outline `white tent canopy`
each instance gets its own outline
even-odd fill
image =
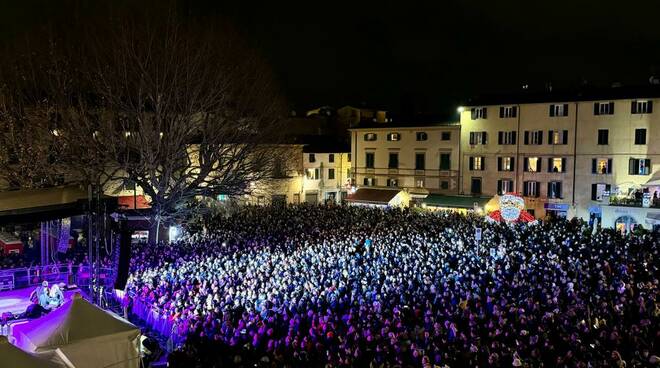
[[[0,336],[0,354],[2,367],[7,368],[62,368],[63,366],[40,358],[32,354],[25,352],[9,343],[7,337],[3,336]]]
[[[26,351],[49,357],[54,360],[61,360],[69,366],[77,368],[96,367],[117,367],[137,368],[139,364],[139,342],[140,330],[132,324],[101,309],[89,303],[76,294],[73,299],[69,301],[56,310],[41,318],[24,325],[18,326],[12,333],[16,341],[16,345]]]

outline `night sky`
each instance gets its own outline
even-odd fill
[[[405,113],[430,113],[451,115],[460,102],[471,96],[484,93],[517,91],[524,83],[539,89],[550,81],[554,88],[573,87],[585,82],[594,85],[610,85],[613,81],[628,84],[646,84],[650,75],[660,75],[660,5],[655,1],[501,1],[483,0],[461,1],[447,0],[425,1],[344,1],[269,2],[190,0],[178,4],[188,16],[209,19],[220,16],[232,21],[269,62],[292,107],[299,110],[321,105],[363,104]],[[3,38],[11,38],[46,21],[65,23],[95,7],[94,2],[70,1],[86,9],[73,12],[58,5],[58,1],[3,1],[0,7],[0,31]]]

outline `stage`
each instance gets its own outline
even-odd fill
[[[7,312],[11,313],[15,315],[24,313],[26,309],[31,303],[29,297],[32,291],[36,289],[36,287],[26,288],[0,292],[0,315]],[[80,291],[80,289],[69,290],[63,291],[65,300],[66,301],[70,300],[75,293]]]

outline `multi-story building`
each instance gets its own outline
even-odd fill
[[[411,193],[413,203],[418,193],[422,198],[430,193],[453,194],[458,193],[459,153],[460,126],[455,123],[420,124],[416,125],[393,123],[377,123],[351,129],[352,175],[355,186],[363,187],[399,188]]]
[[[604,208],[625,202],[621,197],[639,190],[638,198],[645,190],[651,197],[658,189],[651,179],[660,166],[660,112],[653,112],[653,104],[660,99],[660,87],[652,86],[646,88],[618,88],[569,94],[549,93],[478,99],[461,109],[461,180],[460,193],[493,195],[504,192],[519,192],[525,197],[527,207],[539,218],[554,213],[560,216],[599,217]],[[624,221],[640,223],[640,218],[632,219],[631,210],[626,208],[627,219],[614,219],[617,223]],[[615,226],[604,221],[604,226]]]
[[[345,199],[351,187],[351,154],[347,145],[321,145],[317,144],[305,146],[303,150],[303,164],[305,175],[303,181],[304,201],[310,203],[339,203]]]

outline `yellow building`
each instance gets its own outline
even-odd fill
[[[398,188],[410,193],[412,202],[417,204],[431,193],[436,194],[457,194],[459,185],[459,154],[460,126],[454,123],[436,124],[421,124],[417,125],[394,123],[376,123],[351,129],[352,176],[355,187]]]
[[[335,144],[313,144],[304,147],[303,152],[303,166],[305,175],[303,182],[304,201],[310,203],[341,203],[346,197],[351,188],[351,154],[347,145]]]
[[[653,104],[660,101],[660,87],[651,86],[642,88],[621,88],[565,94],[558,93],[526,94],[479,99],[460,109],[461,133],[461,182],[460,193],[480,193],[491,195],[503,192],[518,192],[525,197],[527,207],[537,218],[553,214],[560,216],[588,218],[599,217],[603,206],[622,205],[636,190],[647,191],[651,197],[658,187],[646,185],[660,166],[660,112],[653,112]],[[641,208],[640,193],[637,199]],[[615,224],[602,224],[609,227]]]

